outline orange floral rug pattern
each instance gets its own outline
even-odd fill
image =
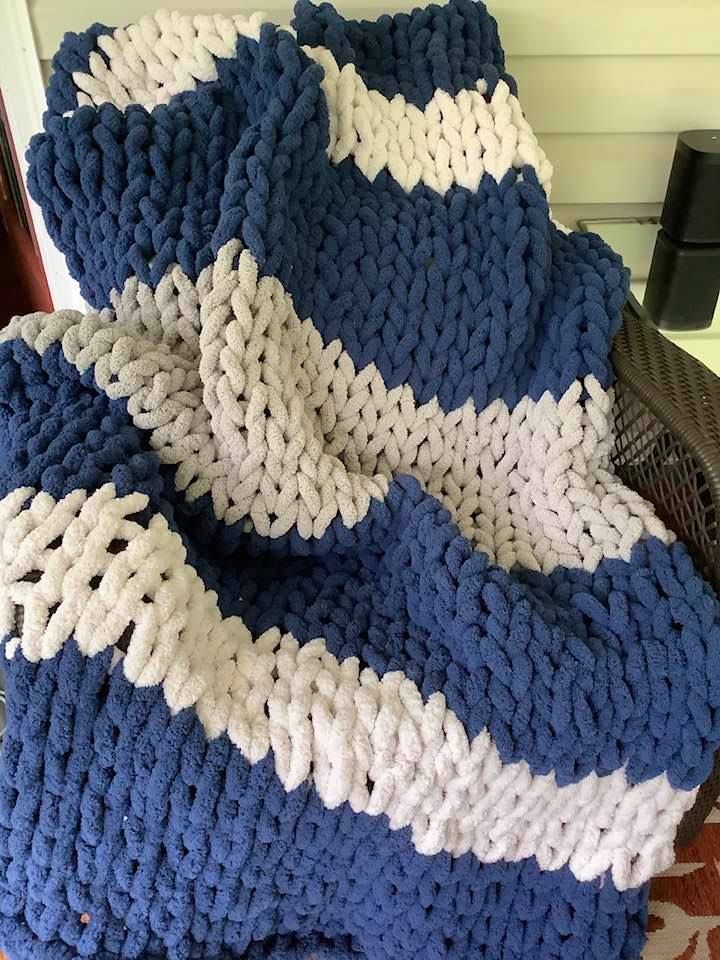
[[[693,845],[678,851],[677,863],[651,883],[650,913],[648,942],[643,953],[643,960],[720,960],[720,800]]]

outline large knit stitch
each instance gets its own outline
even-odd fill
[[[7,680],[8,722],[0,765],[0,945],[13,960],[260,960],[263,956],[296,960],[638,960],[644,938],[647,880],[672,861],[674,835],[720,745],[720,606],[672,532],[613,472],[611,340],[619,325],[628,279],[620,260],[597,236],[565,232],[549,213],[552,170],[522,111],[492,16],[469,0],[360,23],[300,0],[291,28],[252,18],[158,13],[130,26],[68,34],[53,62],[44,127],[29,149],[29,186],[91,309],[16,317],[0,335],[0,627]]]

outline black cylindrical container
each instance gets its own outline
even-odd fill
[[[650,315],[661,328],[690,330],[706,328],[711,324],[720,293],[720,131],[716,130],[685,131],[679,135],[653,258],[644,303]]]

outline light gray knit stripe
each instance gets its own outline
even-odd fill
[[[240,617],[222,617],[215,597],[187,562],[182,540],[159,514],[144,528],[131,518],[149,505],[147,495],[135,493],[119,498],[112,483],[91,494],[77,489],[58,502],[49,494],[22,487],[0,500],[0,635],[9,636],[5,653],[35,662],[56,656],[72,636],[83,654],[92,657],[124,638],[128,652],[116,655],[129,682],[139,687],[160,685],[171,712],[193,708],[210,739],[226,733],[250,764],[258,762],[272,749],[276,773],[288,792],[309,779],[328,809],[348,801],[355,812],[387,816],[392,830],[410,826],[414,848],[427,855],[445,851],[457,857],[470,851],[483,862],[516,862],[534,856],[544,871],[568,866],[578,880],[590,882],[609,871],[619,891],[640,885],[671,864],[676,827],[698,792],[673,789],[664,773],[638,786],[629,784],[622,769],[602,778],[593,773],[575,784],[559,787],[553,774],[534,776],[526,762],[504,764],[487,729],[471,740],[440,692],[424,701],[416,685],[400,671],[380,677],[351,658],[339,662],[320,638],[301,646],[291,634],[283,635],[275,628],[253,638]]]
[[[553,169],[507,83],[501,79],[488,99],[486,80],[478,80],[474,89],[466,89],[453,96],[439,89],[422,110],[398,94],[390,100],[378,91],[369,89],[353,64],[339,66],[332,52],[324,47],[305,47],[304,52],[324,68],[321,84],[327,102],[329,118],[329,158],[336,164],[349,157],[371,182],[384,169],[409,193],[419,182],[442,195],[454,184],[476,192],[485,174],[500,183],[509,170],[531,166],[549,197]],[[114,104],[120,111],[137,102],[149,110],[183,91],[195,90],[198,83],[218,80],[216,58],[234,58],[239,35],[258,40],[264,16],[191,16],[161,11],[96,39],[102,53],[90,53],[87,72],[73,72],[78,105]]]
[[[337,517],[350,528],[366,517],[372,500],[382,501],[394,476],[410,474],[449,510],[463,534],[505,570],[518,565],[548,573],[559,566],[593,571],[604,557],[629,559],[634,544],[650,534],[669,544],[672,538],[649,504],[619,481],[610,468],[612,396],[591,376],[574,383],[559,401],[547,392],[538,402],[524,397],[512,410],[500,399],[478,412],[472,400],[447,414],[435,399],[418,405],[408,384],[388,390],[374,363],[358,371],[338,339],[326,345],[310,319],[299,319],[289,296],[275,277],[261,277],[250,253],[231,240],[194,284],[175,266],[154,291],[132,279],[115,299],[115,312],[83,316],[70,310],[15,319],[0,335],[0,340],[19,337],[39,352],[60,341],[66,359],[81,372],[93,366],[96,383],[113,399],[125,399],[134,424],[147,432],[161,462],[177,466],[176,483],[190,501],[210,493],[216,515],[228,524],[243,521],[265,536],[278,537],[295,528],[303,538],[320,538]]]

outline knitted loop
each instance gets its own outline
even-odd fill
[[[186,565],[181,539],[156,515],[145,530],[130,518],[148,502],[141,494],[117,499],[113,485],[106,485],[90,497],[78,490],[56,504],[49,495],[20,488],[0,503],[0,559],[4,568],[0,618],[6,632],[12,631],[20,608],[23,622],[7,650],[11,657],[18,648],[29,662],[53,658],[72,635],[80,651],[90,656],[121,642],[124,677],[139,688],[160,684],[171,712],[194,707],[210,739],[227,732],[234,745],[254,764],[273,749],[275,770],[289,792],[311,776],[316,790],[329,810],[349,801],[355,813],[386,814],[394,831],[411,825],[414,847],[427,856],[446,850],[459,857],[470,849],[482,862],[511,861],[534,856],[543,869],[554,870],[568,863],[579,880],[591,880],[609,869],[619,890],[639,884],[672,861],[672,834],[683,812],[691,807],[695,793],[674,791],[664,775],[630,789],[622,772],[606,778],[591,777],[559,788],[553,775],[533,776],[526,763],[505,765],[486,731],[469,743],[464,727],[437,692],[425,704],[417,687],[401,673],[388,673],[381,679],[351,658],[339,663],[319,638],[301,647],[293,636],[272,630],[254,640],[239,617],[221,618],[214,593],[206,591],[192,567]],[[658,848],[659,819],[668,838]]]
[[[649,504],[614,475],[611,349],[627,290],[628,272],[599,237],[562,229],[548,208],[552,169],[522,111],[493,20],[481,3],[456,0],[369,23],[299,0],[292,30],[252,17],[159,12],[128,26],[67,35],[54,63],[43,130],[30,145],[28,183],[52,235],[94,309],[17,317],[0,332],[0,628],[9,712],[0,766],[0,947],[16,960],[264,960],[501,960],[630,960],[641,953],[648,879],[671,863],[675,833],[720,745],[720,605]],[[663,440],[651,426],[641,455],[655,457]]]
[[[151,444],[163,462],[177,465],[176,485],[192,500],[211,492],[216,515],[229,524],[248,517],[259,534],[276,538],[295,528],[302,539],[322,538],[337,515],[350,528],[366,517],[372,498],[382,500],[394,475],[410,473],[452,513],[462,533],[507,570],[518,564],[548,573],[559,566],[595,569],[602,558],[618,556],[628,560],[637,541],[649,533],[669,543],[670,536],[647,504],[620,484],[610,471],[611,436],[608,415],[612,400],[592,375],[585,382],[588,399],[581,403],[582,383],[573,384],[559,402],[547,393],[537,403],[525,399],[511,413],[501,400],[478,412],[470,400],[459,410],[445,415],[435,400],[419,405],[409,387],[389,391],[374,364],[359,372],[338,341],[325,346],[310,320],[301,322],[281,285],[273,278],[261,278],[252,256],[232,240],[195,288],[176,266],[170,270],[157,295],[133,281],[116,301],[120,316],[114,321],[91,315],[72,326],[66,314],[58,314],[44,329],[37,316],[13,322],[1,338],[21,337],[40,352],[60,340],[66,359],[82,372],[92,367],[95,381],[111,398],[124,398],[136,425],[151,432]],[[171,291],[183,291],[189,306],[184,339],[179,335],[178,296]]]
[[[57,65],[73,62],[72,83],[81,107],[66,117],[49,112],[45,132],[31,145],[29,186],[87,299],[99,308],[115,303],[133,277],[157,291],[175,263],[193,283],[229,242],[241,240],[264,274],[280,279],[301,318],[311,317],[327,345],[339,336],[359,370],[374,361],[389,388],[409,382],[421,404],[436,396],[446,411],[460,406],[471,396],[479,410],[500,396],[511,406],[528,393],[536,400],[548,389],[559,399],[575,380],[592,373],[605,388],[610,383],[607,344],[617,325],[627,280],[616,257],[594,237],[566,236],[552,227],[547,202],[552,171],[525,117],[503,65],[494,22],[476,5],[458,0],[456,12],[433,13],[433,32],[419,25],[427,16],[392,21],[393,48],[369,25],[347,23],[325,8],[316,21],[298,8],[299,40],[258,18],[188,17],[160,13],[128,28],[91,35],[98,50],[87,52],[88,39],[69,36]],[[60,70],[54,83],[65,90],[69,74]],[[427,64],[434,79],[431,93],[425,96]],[[384,61],[389,74],[382,80],[375,67]],[[421,48],[431,58],[422,66]]]

